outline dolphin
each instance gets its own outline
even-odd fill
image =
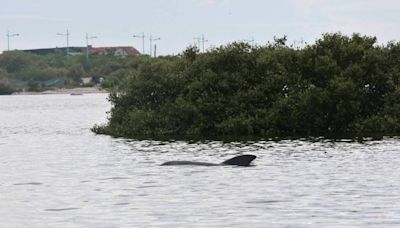
[[[257,157],[254,155],[240,155],[227,160],[223,162],[218,164],[216,163],[198,162],[194,161],[169,161],[162,164],[160,165],[163,166],[182,165],[187,165],[206,166],[217,166],[226,165],[245,166],[250,166],[250,163]]]

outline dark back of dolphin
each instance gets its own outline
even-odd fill
[[[219,164],[202,162],[188,161],[171,161],[161,164],[162,166],[181,165],[189,165],[208,166],[213,166],[228,165],[245,166],[249,166],[250,164],[256,157],[255,155],[240,155],[227,160]]]

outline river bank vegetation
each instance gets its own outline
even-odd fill
[[[111,93],[109,98],[113,105],[107,125],[95,126],[92,130],[97,133],[134,138],[188,138],[197,137],[211,139],[226,137],[306,137],[310,136],[349,137],[400,135],[400,44],[393,42],[382,45],[377,44],[376,38],[355,34],[351,36],[335,33],[324,35],[314,43],[301,48],[287,46],[284,39],[276,39],[274,43],[253,47],[247,43],[234,43],[212,49],[205,53],[199,53],[197,48],[189,48],[179,56],[147,59],[125,70],[133,69],[116,92]]]
[[[131,65],[135,65],[136,62],[149,58],[148,56],[138,56],[125,58],[112,55],[94,55],[87,59],[85,55],[72,56],[66,57],[65,53],[61,52],[50,54],[40,55],[28,53],[21,51],[8,51],[0,55],[0,94],[10,94],[17,91],[31,91],[35,92],[40,91],[59,88],[66,88],[88,86],[93,86],[97,84],[103,88],[111,89],[117,86],[126,76],[130,75],[132,69]],[[82,79],[86,77],[103,78],[106,80],[87,83],[83,83]]]

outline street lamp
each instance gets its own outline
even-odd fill
[[[152,42],[154,41],[161,40],[161,38],[157,37],[159,38],[153,38],[151,34],[149,39],[150,43],[150,58],[152,55]]]
[[[89,36],[87,32],[86,35],[86,58],[88,61],[89,57],[89,40],[91,39],[95,39],[98,37],[96,36]]]
[[[145,36],[143,32],[142,35],[133,35],[134,38],[141,38],[142,40],[142,55],[146,54],[145,53]]]
[[[7,30],[7,39],[8,47],[8,51],[10,51],[10,37],[15,37],[20,35],[18,34],[10,34],[9,30],[8,32]]]
[[[67,40],[67,59],[69,56],[69,38],[70,34],[68,29],[67,28],[66,33],[57,33],[57,35],[64,36],[66,36]]]

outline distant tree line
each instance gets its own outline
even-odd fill
[[[105,76],[106,80],[101,84],[105,88],[114,88],[118,86],[121,80],[129,74],[134,64],[142,59],[150,58],[146,56],[129,57],[123,58],[112,55],[98,56],[90,56],[88,61],[84,55],[76,56],[70,56],[67,59],[63,52],[41,55],[32,54],[21,51],[9,51],[0,55],[0,94],[9,94],[17,90],[37,91],[59,87],[74,87],[81,86],[81,78],[97,75]],[[56,82],[63,82],[54,85],[45,82],[52,81],[56,79],[61,79]]]
[[[350,36],[334,33],[324,35],[314,43],[301,48],[287,46],[283,39],[276,39],[274,43],[253,47],[247,43],[233,43],[210,50],[206,53],[200,53],[196,47],[190,47],[179,56],[142,59],[120,69],[125,76],[118,90],[112,93],[109,98],[113,105],[107,125],[93,127],[93,131],[97,133],[134,138],[193,138],[198,137],[212,139],[224,137],[306,137],[310,136],[351,137],[400,135],[400,43],[390,42],[384,45],[378,45],[376,38],[357,34]]]

